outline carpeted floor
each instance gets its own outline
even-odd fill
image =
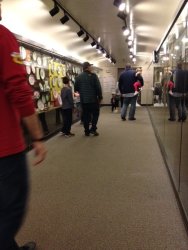
[[[142,107],[137,108],[136,121],[120,121],[120,114],[110,113],[110,107],[102,108],[98,127],[99,137],[85,137],[82,126],[77,122],[72,128],[72,132],[76,133],[76,137],[66,138],[58,135],[47,142],[48,156],[45,162],[39,167],[31,167],[31,193],[28,211],[25,222],[17,238],[20,244],[30,240],[35,240],[38,246],[37,250],[188,250],[188,239],[175,197],[146,109]]]

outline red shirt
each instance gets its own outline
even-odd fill
[[[5,26],[0,25],[0,157],[2,157],[18,153],[25,149],[25,145],[24,140],[20,126],[20,122],[21,118],[27,116],[31,115],[35,112],[34,105],[32,98],[32,91],[30,87],[27,82],[25,67],[19,57],[19,47],[16,39],[10,31],[4,27]]]

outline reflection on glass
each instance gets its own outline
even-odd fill
[[[188,26],[188,3],[177,20],[164,43],[165,46],[161,46],[159,53],[159,63],[154,68],[154,80],[153,84],[154,106],[149,108],[153,122],[161,144],[168,167],[183,207],[188,218],[188,161],[187,153],[188,143],[188,126],[187,119],[188,97]]]

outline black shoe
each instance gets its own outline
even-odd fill
[[[175,119],[171,118],[167,119],[170,121],[175,121]]]
[[[90,136],[90,133],[89,132],[85,132],[85,136]]]
[[[18,249],[22,250],[35,250],[36,248],[36,243],[34,242],[29,242],[27,243],[23,246]]]
[[[129,118],[129,120],[136,120],[136,118],[134,116],[133,118]]]
[[[180,118],[179,117],[178,122],[181,122],[182,120],[182,118]]]
[[[126,118],[121,117],[122,121],[126,121]]]
[[[186,121],[186,117],[184,117],[183,119],[182,117],[182,122],[185,122]]]
[[[95,136],[99,136],[99,133],[96,131],[90,131],[91,134]]]

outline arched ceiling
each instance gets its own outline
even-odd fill
[[[95,63],[106,62],[106,59],[97,53],[95,49],[90,46],[92,39],[90,39],[86,42],[83,42],[83,38],[79,38],[76,33],[80,28],[74,21],[69,20],[66,24],[62,25],[59,20],[63,15],[62,11],[52,18],[48,11],[54,7],[53,0],[5,0],[3,3],[3,23],[14,32],[24,37],[45,45],[46,47],[57,50],[64,55],[75,58],[81,61],[88,60]],[[129,60],[129,54],[128,47],[122,32],[123,21],[117,17],[118,9],[113,4],[113,0],[57,0],[94,38],[102,37],[100,44],[116,59],[118,67],[124,67],[125,63]],[[157,48],[168,27],[172,22],[178,10],[183,2],[183,0],[129,0],[130,11],[133,17],[133,26],[137,39],[137,65],[146,64],[151,62],[152,55],[152,51]]]

